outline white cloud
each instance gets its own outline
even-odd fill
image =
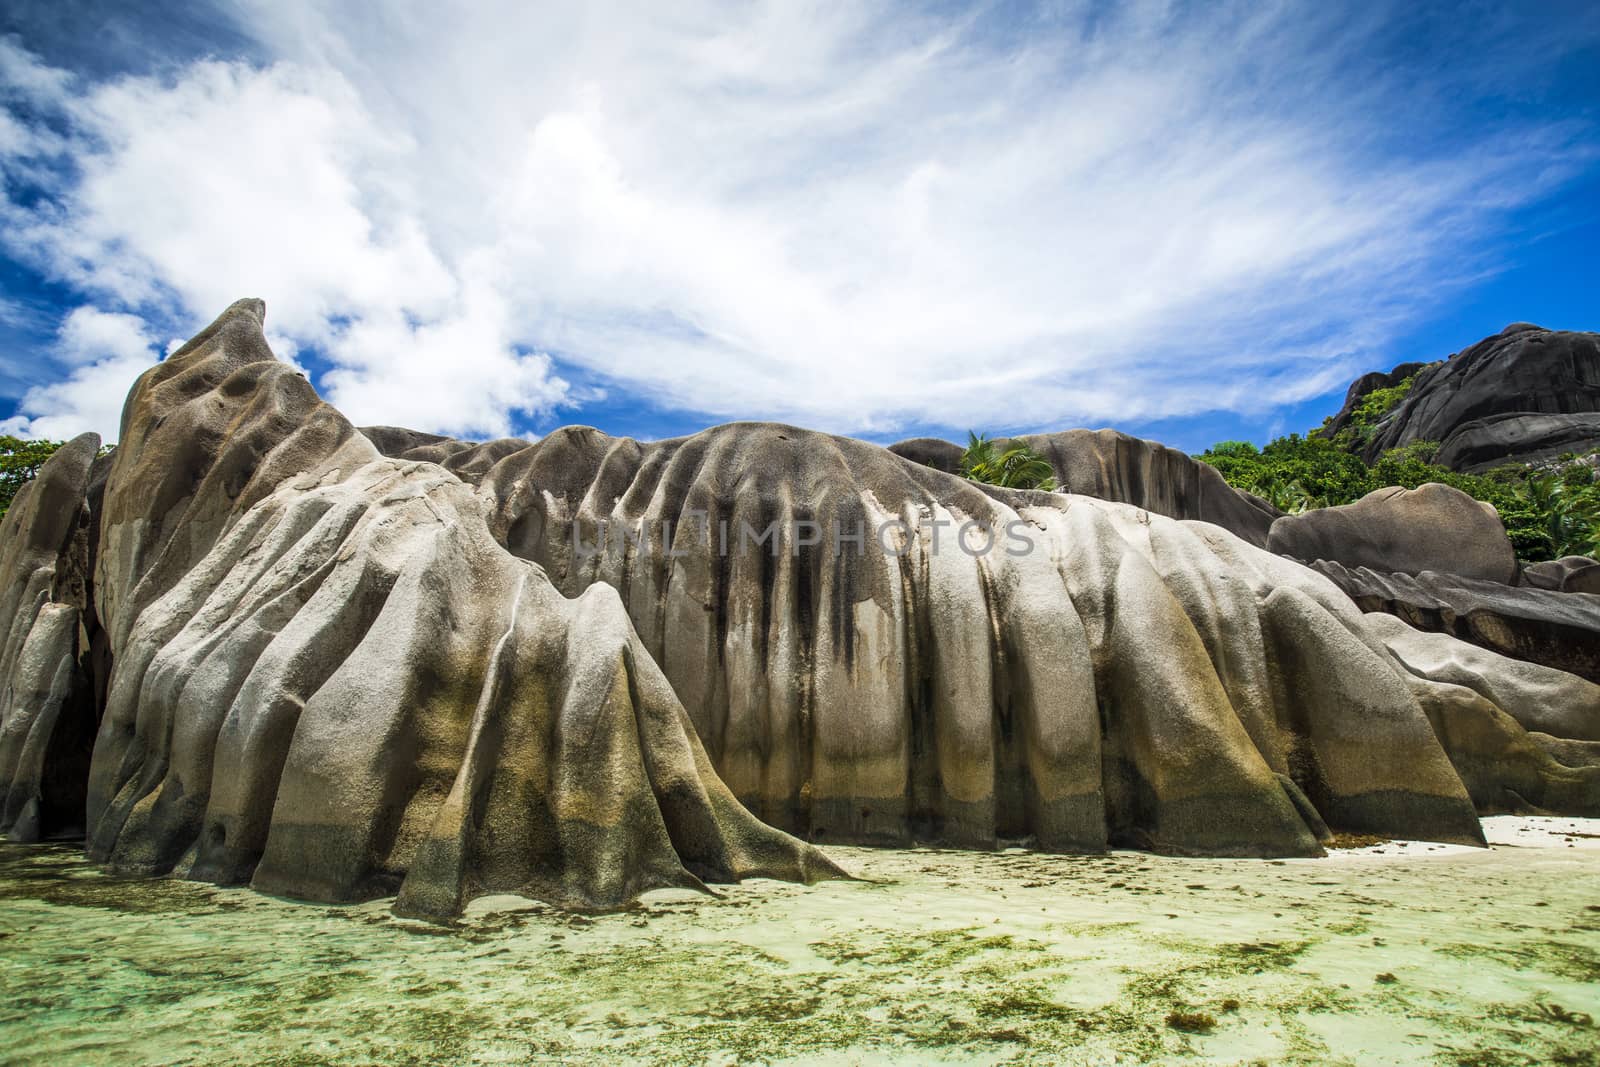
[[[465,426],[504,436],[512,431],[505,414],[511,410],[536,411],[546,409],[566,395],[566,384],[552,377],[546,356],[516,352],[508,348],[509,324],[506,302],[493,279],[500,273],[469,265],[464,271],[458,312],[428,323],[408,323],[399,316],[368,316],[342,333],[330,351],[338,366],[324,377],[330,400],[358,424],[380,423],[407,426]],[[450,423],[440,423],[440,412],[451,412]]]
[[[172,309],[194,326],[240,295],[265,296],[275,335],[334,364],[318,383],[355,419],[490,436],[510,430],[517,412],[540,412],[579,396],[554,374],[547,351],[635,394],[728,417],[779,417],[849,432],[903,424],[1050,426],[1271,407],[1338,385],[1401,314],[1414,312],[1460,271],[1482,268],[1462,254],[1505,210],[1549,191],[1574,166],[1574,130],[1528,124],[1443,137],[1427,152],[1395,135],[1396,108],[1425,129],[1442,104],[1363,57],[1384,27],[1293,9],[1214,6],[1175,15],[1162,4],[1007,21],[998,9],[940,18],[874,2],[823,9],[791,4],[417,5],[381,14],[358,5],[279,0],[247,6],[241,20],[275,64],[194,63],[165,79],[135,78],[78,88],[23,56],[0,54],[0,75],[63,112],[77,174],[46,210],[9,208],[8,239],[109,307]],[[0,129],[0,156],[24,157],[25,136]]]
[[[110,357],[115,358],[136,356],[148,357],[153,344],[143,320],[135,315],[123,313],[107,313],[91,307],[80,307],[69,314],[62,323],[57,351],[64,360],[73,364],[95,363]]]
[[[315,346],[339,366],[326,382],[352,418],[414,419],[413,424],[463,433],[508,434],[510,410],[541,411],[563,395],[564,384],[549,377],[547,359],[514,350],[498,294],[470,291],[433,251],[417,215],[398,200],[390,178],[412,158],[405,140],[381,131],[338,75],[284,64],[264,69],[202,61],[171,82],[133,78],[103,86],[65,106],[76,135],[78,176],[57,210],[10,209],[10,241],[57,276],[116,306],[147,308],[171,304],[194,327],[241,295],[268,294],[272,338],[279,354],[293,363],[301,346]],[[375,406],[378,396],[398,403]]]
[[[27,99],[58,102],[65,97],[72,80],[71,75],[41,62],[14,37],[4,36],[0,38],[0,91],[8,95],[15,94]]]
[[[141,319],[128,314],[108,313],[86,306],[75,309],[64,319],[53,354],[71,369],[63,379],[29,389],[20,402],[17,415],[0,422],[0,432],[22,437],[64,440],[93,430],[107,443],[117,442],[123,403],[136,378],[158,361],[156,341],[148,334]]]

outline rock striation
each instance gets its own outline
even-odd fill
[[[468,484],[440,464],[389,460],[267,348],[260,301],[242,301],[139,380],[130,395],[100,510],[93,594],[111,649],[110,679],[86,777],[88,855],[125,872],[179,875],[314,900],[352,900],[397,893],[401,913],[443,918],[480,893],[516,892],[575,908],[614,908],[646,889],[767,876],[806,881],[840,874],[818,851],[756,821],[716,777],[681,704],[634,633],[615,591],[598,586],[572,601],[558,594],[538,568],[509,554],[491,538],[484,509]],[[71,647],[45,615],[50,553],[78,511],[86,446],[75,445],[64,469],[60,456],[5,524],[7,595],[41,603],[27,643],[45,633],[44,664]],[[41,676],[26,658],[7,673],[11,693]],[[32,704],[7,704],[6,732]],[[5,788],[24,788],[27,775],[12,774]]]
[[[82,832],[84,821],[83,787],[96,723],[96,675],[103,659],[104,641],[95,615],[92,582],[94,520],[90,503],[105,465],[96,463],[101,440],[94,434],[83,434],[58,450],[44,465],[37,478],[20,489],[7,513],[0,543],[0,620],[5,620],[0,651],[0,835],[23,842]]]
[[[1376,388],[1394,386],[1414,372],[1418,376],[1407,397],[1375,428],[1362,453],[1370,463],[1385,451],[1417,441],[1440,442],[1437,462],[1457,471],[1480,472],[1508,462],[1535,462],[1553,459],[1566,452],[1585,452],[1600,448],[1600,334],[1550,330],[1518,322],[1437,364],[1404,364],[1388,374],[1368,374],[1353,383],[1343,407],[1324,432],[1332,434],[1345,427],[1362,398]]]
[[[1595,686],[1499,659],[1441,633],[1423,640],[1359,609],[1338,563],[1309,568],[1263,549],[1272,516],[1158,450],[1119,435],[1051,435],[1030,441],[1076,484],[1243,524],[1247,534],[1110,499],[984,487],[866,442],[769,423],[736,423],[648,444],[571,426],[540,440],[474,444],[389,428],[356,429],[267,349],[260,301],[242,301],[135,384],[113,458],[96,468],[92,438],[62,451],[0,528],[0,593],[21,607],[7,639],[0,737],[36,733],[49,714],[92,692],[93,747],[54,726],[45,756],[6,763],[0,794],[42,796],[40,771],[78,760],[89,855],[126,872],[181,875],[322,901],[397,894],[400,912],[443,918],[480,893],[517,892],[576,908],[616,907],[643,890],[765,876],[807,881],[841,874],[811,841],[987,847],[1014,840],[1057,851],[1132,845],[1185,855],[1316,855],[1332,830],[1481,844],[1478,812],[1529,808],[1600,815]],[[1495,585],[1513,595],[1583,601],[1582,595]]]
[[[773,424],[744,422],[661,443],[612,438],[590,428],[566,428],[500,461],[482,481],[497,537],[513,552],[538,563],[568,596],[600,584],[617,588],[644,643],[684,702],[721,775],[744,803],[768,822],[816,840],[900,844],[923,840],[977,848],[1020,839],[1053,849],[1099,849],[1113,843],[1210,856],[1307,854],[1327,828],[1451,840],[1478,840],[1471,803],[1509,805],[1491,769],[1478,768],[1470,790],[1433,722],[1492,719],[1505,737],[1528,732],[1485,697],[1461,707],[1453,688],[1408,670],[1339,588],[1302,566],[1256,548],[1212,523],[1172,520],[1132,506],[1085,497],[987,488],[862,442]],[[1596,810],[1597,770],[1565,766],[1522,739],[1547,790],[1518,781],[1517,796],[1548,795],[1572,810]],[[963,552],[951,535],[965,528],[979,545],[1018,532],[1032,551]],[[829,532],[864,530],[866,550],[828,545]],[[1575,688],[1571,715],[1591,722],[1600,712]],[[775,531],[772,541],[739,544],[743,531]]]

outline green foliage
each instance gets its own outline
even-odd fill
[[[1364,446],[1380,422],[1402,402],[1410,392],[1418,375],[1414,373],[1394,386],[1375,389],[1361,398],[1352,412],[1350,421],[1339,436],[1345,439],[1342,443],[1358,449]]]
[[[1600,555],[1600,489],[1594,468],[1575,464],[1557,471],[1529,475],[1518,488],[1519,496],[1532,516],[1537,532],[1547,541],[1552,558],[1567,555]]]
[[[0,435],[0,517],[4,516],[19,489],[36,475],[39,469],[48,458],[65,443],[57,441],[27,440],[7,435]]]
[[[995,441],[983,435],[969,432],[969,443],[961,458],[960,468],[963,475],[972,480],[1009,488],[1054,491],[1055,485],[1053,470],[1048,461],[1024,445],[1014,444],[1002,451]]]
[[[1439,447],[1435,442],[1417,442],[1385,452],[1370,466],[1346,446],[1350,443],[1342,431],[1336,440],[1317,435],[1280,437],[1259,450],[1247,442],[1223,442],[1197,457],[1216,468],[1231,485],[1264,498],[1280,509],[1293,514],[1312,508],[1350,503],[1378,488],[1396,485],[1411,489],[1430,482],[1447,484],[1496,507],[1519,558],[1534,561],[1600,551],[1600,489],[1593,467],[1569,461],[1553,472],[1539,472],[1513,465],[1482,475],[1460,474],[1434,463]],[[1410,388],[1407,382],[1383,393]]]
[[[1197,457],[1217,468],[1229,484],[1264,498],[1282,511],[1293,513],[1354,499],[1363,494],[1371,473],[1359,457],[1318,436],[1291,435],[1276,439],[1260,450],[1245,442],[1225,442]]]

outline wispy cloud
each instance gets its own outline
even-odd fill
[[[1547,194],[1583,166],[1587,127],[1531,117],[1462,123],[1459,98],[1484,90],[1432,52],[1400,69],[1388,50],[1409,28],[1374,15],[1354,24],[1303,7],[1130,5],[933,13],[900,5],[411,5],[395,9],[292,0],[248,7],[238,20],[271,64],[195,61],[162,75],[83,84],[8,45],[0,64],[14,107],[0,149],[13,192],[4,219],[10,246],[107,309],[192,325],[242,294],[265,296],[274,330],[331,365],[318,382],[354,419],[492,435],[575,397],[546,352],[627,394],[725,417],[774,417],[848,431],[886,431],[900,424],[1026,426],[1150,419],[1217,409],[1264,410],[1335,386],[1394,321],[1486,263],[1469,252],[1512,209]],[[1485,26],[1477,62],[1512,54]]]

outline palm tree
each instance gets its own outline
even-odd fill
[[[1008,488],[1054,491],[1056,485],[1053,470],[1048,461],[1022,444],[1013,444],[1002,451],[993,439],[969,431],[969,443],[961,458],[960,468],[964,476],[972,480]]]
[[[1541,517],[1543,528],[1555,556],[1578,555],[1594,555],[1600,551],[1600,488],[1593,484],[1572,483],[1553,472],[1527,478],[1519,489],[1519,493],[1534,513]]]

